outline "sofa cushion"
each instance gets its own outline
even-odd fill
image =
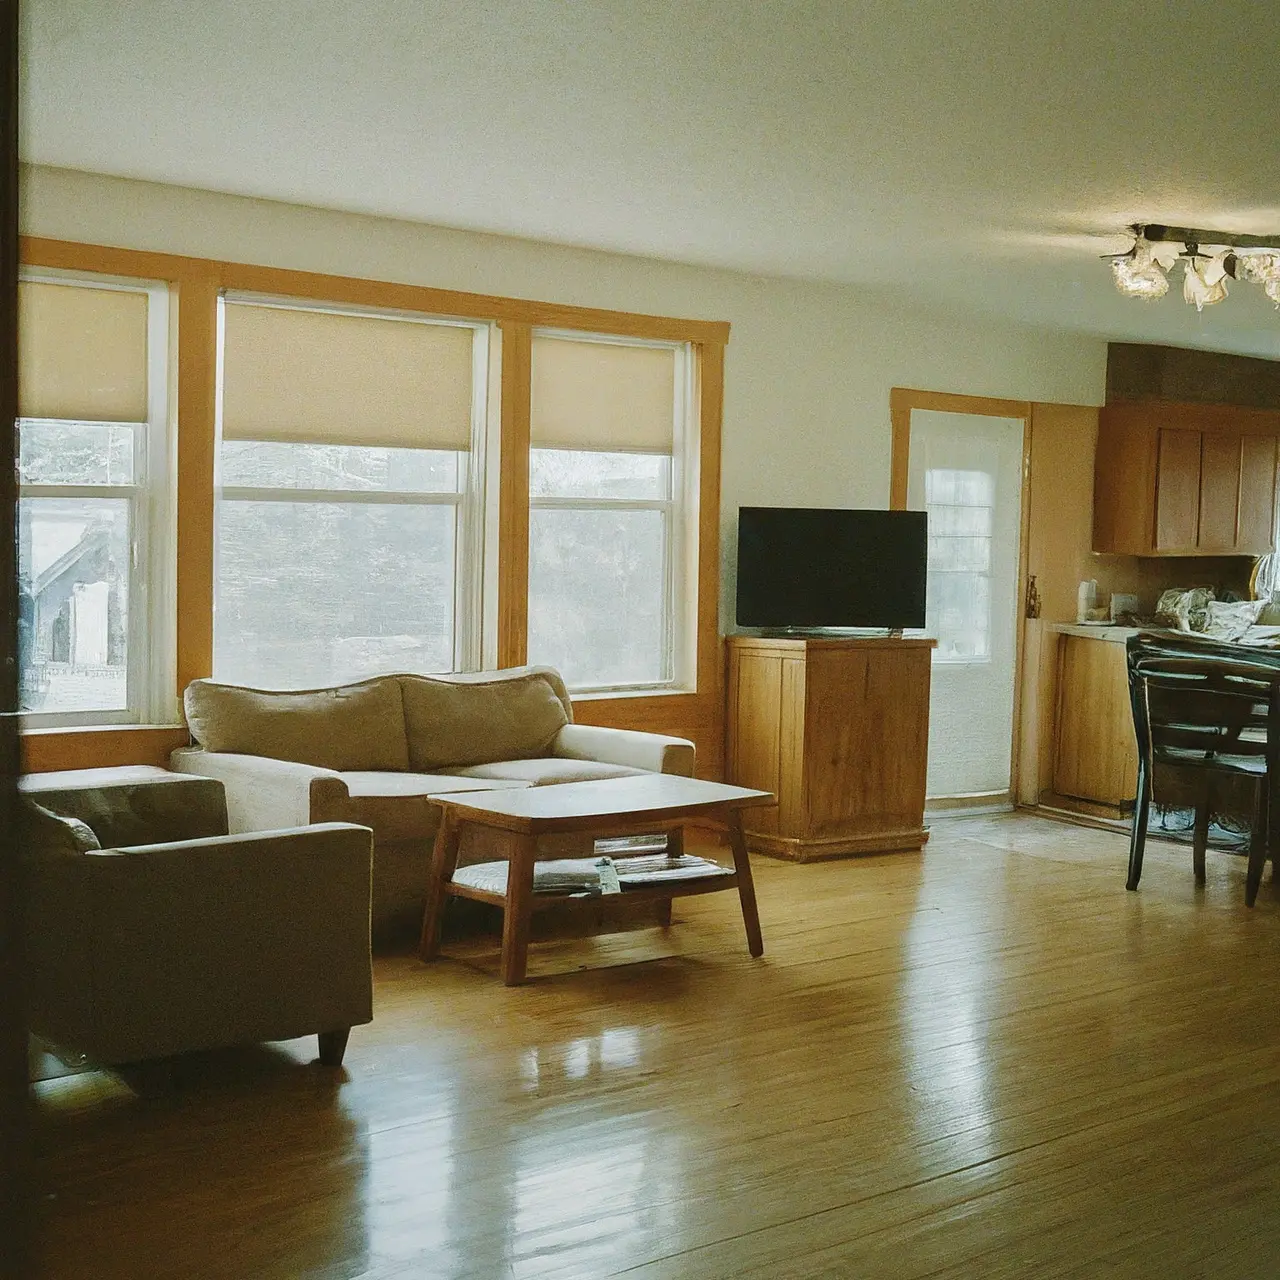
[[[264,691],[201,679],[189,684],[183,700],[191,734],[207,751],[241,753],[291,761],[336,770],[405,770],[409,767],[404,711],[399,682],[396,677],[381,677],[355,684],[307,691]]]
[[[631,767],[584,760],[557,758],[533,758],[484,764],[456,770],[457,777],[501,781],[517,781],[536,786],[599,780],[644,775],[647,771]]]
[[[427,773],[447,764],[454,773],[457,767],[540,756],[570,718],[562,683],[554,672],[534,668],[505,673],[488,673],[482,678],[437,679],[407,675],[399,677],[402,686],[410,768]]]
[[[313,820],[354,822],[372,828],[377,842],[433,838],[438,824],[438,809],[425,799],[429,795],[494,789],[527,785],[519,782],[489,783],[457,776],[377,771],[348,771],[341,775],[347,786],[350,798],[336,804],[320,818],[313,813]]]

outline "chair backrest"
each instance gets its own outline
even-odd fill
[[[1127,658],[1130,692],[1137,742],[1146,763],[1209,763],[1222,756],[1266,758],[1280,748],[1280,655],[1241,653],[1238,647],[1141,633],[1127,640]]]

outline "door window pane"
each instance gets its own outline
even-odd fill
[[[457,508],[453,503],[408,504],[224,499],[220,504],[217,542],[218,582],[215,618],[215,668],[218,678],[233,682],[284,688],[317,687],[392,671],[442,672],[453,669]]]
[[[116,711],[127,709],[128,609],[131,500],[124,498],[73,498],[23,497],[19,503],[19,641],[20,709],[27,712]]]
[[[533,508],[530,529],[529,661],[554,666],[577,687],[654,683],[669,679],[666,615],[666,517],[662,510]]]

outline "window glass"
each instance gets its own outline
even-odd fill
[[[18,521],[20,710],[33,713],[99,712],[124,711],[128,706],[129,577],[132,503],[126,498],[56,497],[21,497]]]
[[[42,421],[19,421],[19,474],[21,483],[33,485],[128,485],[133,483],[135,466],[135,427],[131,424]]]
[[[671,479],[671,459],[669,455],[638,453],[534,448],[530,456],[530,489],[532,497],[665,499],[670,497]]]
[[[670,678],[666,598],[667,514],[661,510],[536,508],[531,512],[529,640],[530,660],[555,666],[578,687],[655,683]]]
[[[455,666],[455,610],[460,510],[459,489],[466,481],[466,454],[438,451],[240,441],[223,443],[222,497],[218,508],[214,667],[219,680],[281,688],[317,687],[394,671],[443,672]]]
[[[925,473],[925,505],[929,520],[926,626],[939,640],[935,656],[938,661],[978,661],[990,658],[990,580],[995,490],[995,476],[983,471],[934,468]]]
[[[225,487],[241,487],[344,490],[371,492],[458,492],[465,474],[464,456],[455,451],[284,442],[224,440],[221,452],[221,484]]]

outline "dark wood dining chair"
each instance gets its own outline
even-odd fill
[[[1256,804],[1252,823],[1245,897],[1246,905],[1253,907],[1270,848],[1273,822],[1280,828],[1280,655],[1255,654],[1224,644],[1140,633],[1127,640],[1128,677],[1138,750],[1138,789],[1132,827],[1127,888],[1135,891],[1140,881],[1155,769],[1173,769],[1201,774],[1197,797],[1192,859],[1197,883],[1205,883],[1205,860],[1216,776],[1250,777],[1256,783]]]

